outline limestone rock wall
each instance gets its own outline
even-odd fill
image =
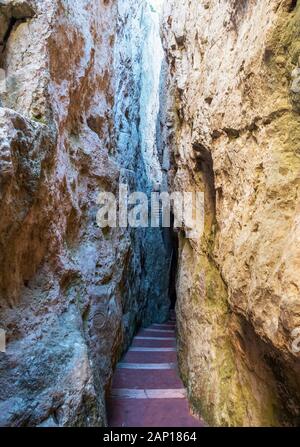
[[[7,354],[1,354],[0,373],[1,388],[0,417],[1,425],[19,426],[30,425],[101,425],[105,424],[104,390],[111,375],[112,367],[122,346],[120,287],[125,269],[129,243],[117,231],[108,238],[96,228],[95,218],[97,210],[96,197],[103,184],[117,185],[119,172],[117,164],[109,155],[110,128],[112,124],[113,87],[111,70],[115,22],[115,8],[106,2],[78,1],[45,1],[40,2],[28,1],[13,1],[1,2],[1,17],[8,22],[1,57],[1,67],[6,72],[6,83],[1,99],[1,152],[0,283],[0,322],[7,335]]]
[[[178,302],[177,307],[181,372],[195,408],[213,425],[299,425],[300,409],[299,381],[300,357],[292,348],[292,331],[300,326],[299,269],[300,250],[299,239],[299,175],[300,169],[299,148],[299,41],[300,7],[297,1],[277,0],[193,0],[189,1],[167,0],[165,4],[162,30],[168,68],[164,77],[164,105],[161,114],[166,124],[162,130],[162,144],[169,149],[172,165],[169,181],[172,190],[205,190],[205,231],[201,241],[187,240],[183,230],[180,234],[180,263],[177,282]]]
[[[152,262],[156,243],[159,248],[161,235],[153,237],[149,245],[142,234],[138,236],[124,229],[99,229],[96,224],[97,196],[102,191],[116,192],[125,167],[132,170],[133,184],[144,175],[144,184],[148,182],[146,174],[138,172],[140,135],[138,125],[127,134],[128,145],[121,144],[122,125],[139,121],[140,106],[135,100],[128,101],[129,94],[137,98],[140,80],[129,68],[139,61],[141,40],[131,43],[131,54],[125,54],[125,47],[116,48],[128,26],[121,8],[126,6],[129,16],[136,14],[136,31],[139,35],[140,1],[130,7],[122,2],[102,0],[2,0],[0,4],[0,69],[5,72],[5,83],[1,76],[0,143],[0,327],[6,331],[7,353],[0,355],[0,426],[101,426],[106,424],[105,397],[116,361],[127,346],[138,325],[147,320],[163,320],[167,315],[168,306],[164,301],[167,297],[166,284],[157,280],[154,297],[160,297],[160,306],[155,314],[149,314],[147,304],[149,281],[140,271],[141,258],[146,256],[150,246]],[[131,166],[123,166],[122,160],[129,160],[129,153],[134,161]],[[128,69],[125,75],[120,70],[123,63]]]
[[[116,90],[114,112],[116,135],[116,158],[121,169],[121,183],[127,184],[129,192],[142,192],[147,195],[150,203],[150,194],[158,183],[160,190],[167,190],[167,174],[164,170],[157,141],[157,123],[159,111],[159,99],[160,80],[164,54],[160,37],[160,17],[162,0],[140,0],[129,4],[127,0],[119,0],[118,5],[118,13],[117,36],[115,48],[115,64]],[[146,326],[154,321],[162,322],[167,318],[169,310],[169,275],[172,253],[171,239],[168,231],[149,227],[145,228],[131,228],[132,274],[129,279],[130,285],[125,293],[131,295],[132,299],[124,298],[124,302],[129,303],[138,296],[139,304],[142,308],[142,323]],[[128,310],[126,324],[130,332],[136,328],[135,315],[130,311],[132,306],[125,305]]]

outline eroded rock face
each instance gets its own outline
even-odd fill
[[[164,9],[163,36],[168,65],[164,86],[168,93],[162,115],[169,124],[162,134],[163,143],[170,148],[173,170],[170,176],[170,187],[175,190],[205,190],[206,225],[203,239],[193,242],[180,235],[180,264],[177,283],[178,297],[179,352],[182,375],[188,387],[192,403],[212,425],[299,425],[300,409],[299,381],[300,357],[292,348],[292,331],[300,326],[299,271],[300,267],[299,222],[299,175],[300,169],[299,146],[299,43],[300,7],[293,1],[193,1],[189,2],[168,0]]]
[[[0,327],[6,330],[7,352],[0,357],[0,426],[101,426],[106,424],[105,394],[109,387],[114,365],[129,343],[138,325],[150,321],[163,321],[167,316],[168,309],[166,280],[162,271],[168,263],[167,247],[162,246],[163,261],[155,263],[161,246],[161,232],[145,237],[143,230],[138,234],[121,228],[100,230],[96,225],[97,197],[102,190],[117,193],[124,169],[132,169],[133,185],[142,183],[146,191],[151,182],[145,171],[138,171],[143,162],[139,157],[140,130],[138,126],[140,109],[137,101],[141,77],[130,70],[121,79],[118,57],[130,67],[134,65],[133,54],[125,54],[125,47],[116,48],[116,36],[122,40],[122,32],[126,37],[128,22],[122,20],[121,2],[85,0],[78,1],[68,0],[18,1],[0,1],[1,25],[1,50],[0,67],[6,74],[5,84],[1,83],[0,142]],[[160,300],[156,313],[150,313],[147,300],[152,278],[158,268],[162,276],[161,283],[158,277],[151,298]],[[120,144],[122,132],[118,122],[133,124],[127,135],[127,144]],[[130,14],[136,14],[138,23],[143,10],[140,3],[131,6]],[[152,264],[148,274],[140,271],[142,257]],[[141,54],[140,39],[135,44],[138,59]],[[133,96],[129,103],[122,83],[129,86],[127,93]],[[129,153],[134,163],[129,165]],[[123,165],[122,160],[127,160],[128,166]]]
[[[105,424],[104,392],[110,378],[113,365],[122,349],[122,314],[119,288],[126,265],[124,259],[129,251],[129,242],[123,234],[116,232],[108,236],[101,234],[95,223],[97,194],[104,184],[117,185],[119,171],[117,163],[109,157],[106,141],[111,114],[113,89],[109,66],[112,62],[115,13],[113,6],[88,1],[76,2],[10,2],[0,5],[2,16],[11,20],[1,58],[1,66],[6,72],[6,88],[1,98],[2,103],[1,116],[1,287],[1,325],[7,332],[7,354],[1,354],[1,389],[5,390],[1,396],[1,425],[71,425],[84,426]],[[103,117],[108,113],[102,135],[98,135],[88,124],[90,117]]]

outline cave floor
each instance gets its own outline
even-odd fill
[[[177,362],[175,328],[175,321],[173,317],[168,323],[152,326],[139,332],[135,338],[131,347],[118,366],[114,377],[111,394],[108,403],[108,423],[110,427],[203,427],[204,423],[192,415],[190,411],[185,389],[179,376]]]

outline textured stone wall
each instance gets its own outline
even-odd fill
[[[114,109],[114,117],[116,133],[116,157],[121,170],[121,182],[128,185],[129,192],[143,192],[148,196],[150,204],[150,194],[158,184],[161,191],[167,188],[167,174],[164,170],[157,141],[157,124],[159,109],[159,95],[161,71],[164,55],[160,35],[160,11],[163,0],[141,0],[129,4],[127,0],[119,0],[118,5],[118,31],[115,48],[115,57],[116,99]],[[137,289],[140,302],[143,306],[142,321],[144,325],[149,325],[152,321],[163,322],[167,317],[169,309],[169,274],[172,252],[171,242],[169,233],[161,228],[146,228],[132,229],[131,233],[132,249],[132,273],[130,280],[131,287],[126,291],[133,296],[137,296]],[[137,324],[132,320],[133,314],[129,314],[127,323],[129,330],[133,331]]]
[[[0,326],[7,333],[7,353],[0,355],[0,425],[9,426],[97,426],[106,424],[105,394],[108,390],[114,365],[129,343],[138,325],[151,320],[163,321],[168,312],[167,287],[164,271],[169,261],[159,232],[148,236],[123,229],[99,229],[96,224],[97,196],[102,191],[116,192],[125,170],[132,170],[130,180],[134,185],[142,180],[146,191],[150,184],[140,153],[140,106],[138,101],[141,78],[142,35],[140,18],[144,11],[140,2],[130,5],[123,1],[115,2],[104,0],[5,0],[0,3],[0,67],[6,74],[5,86],[1,82],[0,137]],[[149,312],[148,301],[149,289],[153,300],[160,299],[154,314]],[[136,19],[135,30],[128,31],[127,15]],[[141,271],[142,262],[148,265],[149,274]],[[154,273],[156,277],[155,287],[150,287]],[[160,269],[162,280],[158,279],[156,268]],[[126,47],[122,37],[129,39]],[[136,31],[136,41],[130,40]]]
[[[299,425],[300,409],[299,380],[300,356],[292,350],[292,330],[300,326],[299,269],[300,265],[299,188],[300,161],[299,156],[299,40],[300,8],[296,1],[266,0],[231,0],[193,1],[167,0],[164,9],[163,38],[167,61],[163,92],[167,92],[161,114],[166,124],[162,131],[163,145],[169,148],[171,157],[170,186],[173,190],[205,190],[205,233],[200,241],[186,239],[183,230],[180,234],[180,263],[177,282],[178,302],[179,354],[182,374],[194,406],[212,425]]]
[[[181,371],[194,407],[212,425],[299,425],[300,411],[299,355],[292,350],[292,331],[300,326],[299,275],[299,146],[300,8],[295,0],[165,0],[162,21],[163,55],[158,35],[161,0],[116,1],[100,0],[1,0],[0,5],[0,326],[7,334],[7,353],[0,353],[0,426],[97,426],[106,425],[105,400],[114,367],[123,350],[127,348],[138,325],[166,319],[172,251],[170,233],[157,229],[98,229],[96,222],[98,192],[117,192],[120,181],[133,189],[150,194],[153,188],[205,192],[205,231],[201,240],[187,240],[184,227],[179,233],[179,269],[177,279],[178,348]]]

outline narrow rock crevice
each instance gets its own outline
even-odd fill
[[[212,426],[299,426],[300,402],[299,388],[300,262],[299,216],[300,66],[299,36],[300,16],[299,2],[292,0],[244,1],[232,0],[155,0],[117,1],[0,0],[0,328],[1,344],[0,361],[0,426],[107,426],[107,407],[115,375],[123,384],[119,399],[125,391],[122,358],[143,363],[148,347],[162,349],[155,360],[167,372],[163,380],[174,380],[180,391],[144,388],[130,394],[142,400],[148,397],[178,399],[186,424],[199,425],[190,415],[188,405]],[[150,201],[152,192],[204,192],[204,230],[199,237],[188,237],[190,228],[185,220],[179,228],[123,225],[100,227],[98,218],[101,206],[100,193],[110,193],[116,197],[116,209],[121,207],[120,185]],[[170,323],[173,327],[171,341],[156,335]],[[172,365],[176,354],[185,391]],[[152,374],[139,374],[135,379],[153,384]]]

